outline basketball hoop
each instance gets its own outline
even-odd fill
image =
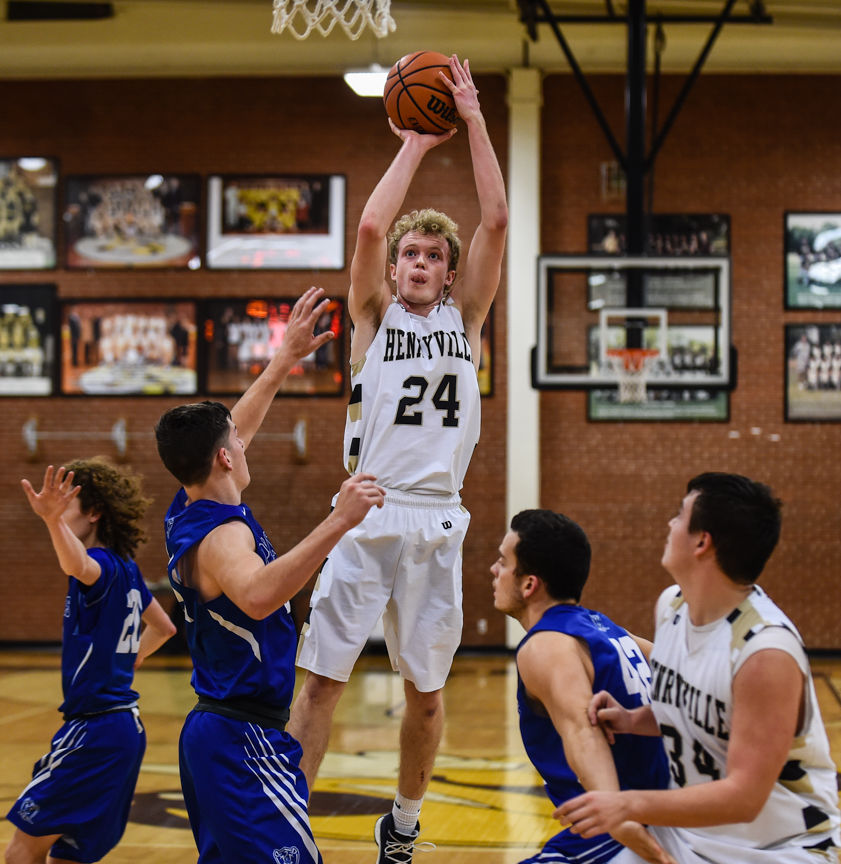
[[[660,354],[659,349],[629,348],[613,348],[606,351],[607,359],[617,378],[620,403],[645,403],[647,394],[646,385],[648,369]]]
[[[390,0],[274,0],[271,33],[280,33],[287,29],[296,39],[303,40],[315,29],[323,36],[327,36],[338,23],[351,40],[357,40],[367,25],[379,39],[396,30],[396,25],[390,14]]]

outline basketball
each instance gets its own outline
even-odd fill
[[[401,58],[394,64],[387,77],[383,97],[387,114],[398,128],[411,130],[421,133],[443,134],[455,126],[458,116],[452,94],[437,74],[442,71],[452,81],[447,55],[432,51],[416,51]]]

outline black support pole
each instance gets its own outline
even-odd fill
[[[641,255],[645,253],[646,227],[644,197],[645,159],[646,63],[646,17],[645,0],[628,0],[628,27],[626,93],[626,211],[627,223],[626,248],[629,255]],[[628,274],[626,301],[629,307],[639,307],[643,305],[642,274],[637,270],[631,269]],[[631,328],[628,333],[628,347],[642,347],[642,328]]]

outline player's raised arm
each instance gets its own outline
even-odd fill
[[[351,283],[348,300],[348,308],[351,319],[356,327],[368,320],[373,320],[376,328],[378,319],[391,297],[391,291],[385,277],[385,269],[387,254],[387,234],[404,200],[410,184],[424,156],[429,150],[453,136],[455,129],[441,135],[425,134],[398,128],[389,120],[390,129],[402,140],[402,146],[368,199],[361,215],[357,232],[357,243],[351,265]]]
[[[46,524],[61,569],[67,576],[72,576],[88,586],[100,579],[101,571],[99,563],[88,555],[86,545],[73,531],[65,518],[65,513],[80,491],[80,487],[73,485],[73,471],[67,472],[64,467],[55,468],[51,465],[46,468],[41,490],[36,492],[27,478],[21,481],[22,488],[33,510]],[[98,516],[92,513],[88,517],[95,522]],[[79,520],[85,516],[79,511]]]
[[[468,337],[477,337],[498,288],[508,222],[508,210],[503,176],[489,136],[479,102],[477,89],[473,81],[467,60],[462,64],[454,54],[450,60],[453,82],[442,75],[442,79],[452,92],[459,114],[467,126],[474,177],[480,208],[480,222],[471,242],[461,283],[453,296],[462,313],[469,331]]]
[[[298,300],[291,311],[283,341],[265,369],[237,402],[231,411],[231,417],[237,428],[238,435],[246,448],[261,425],[277,391],[293,367],[304,357],[313,352],[333,338],[333,333],[329,330],[316,336],[313,335],[316,323],[327,307],[328,302],[322,288],[310,287]]]

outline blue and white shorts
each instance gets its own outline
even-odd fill
[[[85,863],[99,861],[117,844],[124,833],[146,743],[146,736],[136,708],[94,715],[70,720],[61,727],[52,740],[51,749],[34,766],[31,780],[7,814],[8,820],[29,836],[62,835],[49,852],[52,857]]]
[[[193,711],[186,718],[180,739],[179,755],[182,790],[199,854],[198,864],[268,864],[321,864],[322,859],[314,841],[307,810],[308,789],[304,776],[298,767],[302,752],[300,744],[285,732],[206,711]]]

